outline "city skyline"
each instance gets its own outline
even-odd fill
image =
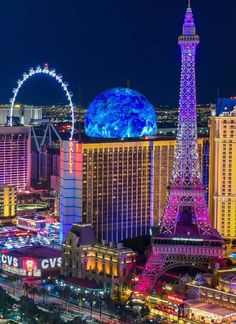
[[[1,29],[2,37],[2,62],[0,68],[4,77],[0,79],[0,96],[3,102],[7,102],[11,96],[11,91],[17,79],[31,66],[48,62],[50,67],[54,67],[63,74],[68,82],[73,93],[75,103],[81,102],[87,106],[101,91],[118,86],[125,86],[126,80],[130,80],[131,88],[139,91],[145,95],[153,105],[158,106],[166,104],[172,106],[178,106],[178,92],[180,53],[178,62],[175,55],[178,51],[175,40],[181,29],[175,27],[180,26],[184,8],[187,1],[176,1],[172,3],[161,0],[151,1],[148,6],[141,1],[125,3],[124,1],[114,2],[101,1],[93,4],[93,11],[89,2],[72,1],[70,8],[61,1],[57,1],[57,6],[53,6],[54,2],[42,4],[43,11],[38,10],[35,5],[25,0],[19,4],[15,1],[10,1],[2,6],[0,21],[3,25]],[[230,31],[234,31],[233,14],[236,4],[231,0],[226,8],[223,0],[215,2],[209,1],[192,1],[192,6],[198,17],[199,32],[202,36],[201,44],[197,58],[198,64],[197,74],[198,84],[198,102],[215,102],[218,88],[221,96],[232,96],[236,93],[236,89],[233,85],[236,68],[233,63],[233,42],[230,50],[225,51],[233,35]],[[38,104],[55,103],[52,98],[57,98],[58,102],[64,102],[64,97],[59,88],[50,80],[35,79],[23,88],[19,96],[19,101],[31,104]],[[14,5],[13,19],[8,20],[9,5]],[[78,95],[80,84],[83,96]],[[21,48],[20,52],[12,48]],[[15,21],[10,26],[8,21]],[[67,45],[61,46],[62,42]]]
[[[83,1],[41,0],[38,8],[29,0],[22,0],[20,4],[15,0],[11,24],[5,23],[8,15],[1,15],[9,4],[3,4],[0,19],[9,35],[14,31],[15,47],[19,51],[9,51],[6,62],[13,61],[11,66],[5,63],[0,78],[0,102],[4,100],[9,80],[23,64],[27,63],[14,83],[9,104],[0,104],[0,317],[10,323],[50,324],[109,323],[117,324],[216,323],[236,323],[236,97],[229,94],[234,88],[232,61],[234,50],[226,51],[234,27],[233,4],[223,5],[223,1],[179,0],[174,2],[163,0],[119,0]],[[216,104],[211,103],[216,84],[219,89]],[[6,81],[1,88],[1,76],[6,75]],[[77,85],[77,80],[80,73],[80,89]]]

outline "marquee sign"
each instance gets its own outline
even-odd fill
[[[27,275],[34,276],[34,274],[43,271],[48,271],[53,270],[60,269],[62,263],[62,259],[61,256],[58,256],[46,258],[36,258],[19,256],[11,255],[9,250],[4,250],[0,256],[0,264],[2,268],[9,272],[14,272],[22,273],[22,275]]]

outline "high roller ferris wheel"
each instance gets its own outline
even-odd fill
[[[41,74],[49,76],[55,79],[61,87],[65,93],[71,113],[71,129],[70,140],[74,139],[73,138],[74,133],[75,129],[75,122],[74,105],[72,101],[72,97],[73,95],[68,89],[68,85],[67,83],[63,81],[63,79],[62,75],[58,74],[57,74],[55,69],[49,69],[48,64],[45,64],[44,67],[38,66],[35,68],[30,68],[28,73],[24,73],[23,78],[18,80],[17,83],[17,88],[13,88],[13,96],[10,100],[10,104],[11,104],[10,108],[9,121],[9,126],[13,126],[13,112],[16,99],[19,92],[21,88],[26,81],[32,77],[36,75],[41,75]]]

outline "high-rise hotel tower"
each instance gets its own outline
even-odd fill
[[[209,193],[209,207],[213,225],[224,238],[236,238],[236,100],[222,99],[218,101],[223,103],[222,110],[218,104],[217,115],[211,117],[209,125],[210,129],[210,160]]]
[[[17,191],[24,191],[30,189],[30,170],[31,136],[31,128],[29,127],[16,126],[10,127],[1,126],[0,129],[0,185],[6,185],[15,187]]]
[[[64,142],[61,149],[60,162],[61,187],[60,192],[60,203],[61,233],[64,238],[67,231],[71,229],[73,223],[82,221],[93,225],[97,239],[101,242],[119,242],[125,239],[147,234],[152,225],[157,225],[165,207],[167,194],[167,189],[172,173],[175,143],[174,139],[159,138],[143,139],[109,140],[88,140],[81,143],[74,141]],[[202,137],[198,141],[199,156],[201,162],[205,141]]]

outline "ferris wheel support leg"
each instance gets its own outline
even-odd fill
[[[48,123],[43,137],[42,141],[40,145],[40,150],[41,152],[41,148],[45,143],[46,138],[48,131],[49,127],[49,123]]]
[[[33,138],[35,142],[38,153],[40,150],[39,141],[38,143],[37,137],[33,126],[32,128]]]
[[[62,142],[62,140],[59,134],[53,124],[51,122],[51,127],[57,137],[60,142]]]

